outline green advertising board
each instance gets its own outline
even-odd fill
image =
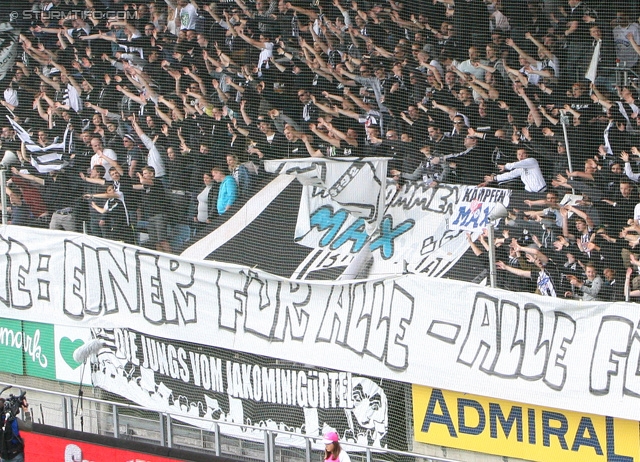
[[[23,346],[23,356],[26,375],[48,379],[56,381],[55,354],[54,326],[50,324],[37,323],[24,321],[23,324],[23,333],[24,337]]]
[[[23,341],[22,322],[18,320],[0,318],[0,371],[21,375],[24,374],[23,359]]]
[[[15,374],[32,376],[56,380],[54,334],[54,325],[0,318],[0,371]]]
[[[91,333],[89,329],[64,326],[56,326],[49,324],[0,318],[0,372],[4,372],[19,375],[25,375],[63,382],[78,383],[82,382],[87,385],[91,385],[91,369],[83,367],[83,363],[78,363],[73,356],[75,351],[91,339]]]

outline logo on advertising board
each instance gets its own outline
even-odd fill
[[[55,362],[54,331],[53,325],[40,323],[28,322],[23,322],[24,349],[24,356],[25,374],[30,376],[39,377],[51,380],[56,380]]]
[[[84,368],[82,363],[77,362],[74,358],[74,352],[91,340],[91,334],[90,329],[56,325],[54,330],[55,338],[55,374],[57,380],[74,383],[80,383],[82,375],[82,384],[91,385],[91,371],[88,363]]]
[[[0,371],[18,374],[22,374],[54,380],[56,379],[55,368],[53,332],[53,325],[0,318]]]
[[[92,338],[90,329],[64,326],[54,326],[49,324],[0,318],[0,371],[16,374],[74,383],[79,383],[83,373],[83,384],[91,385],[91,374],[90,367],[81,368],[82,364],[75,361],[73,357],[74,352]]]
[[[521,457],[526,454],[526,459],[543,462],[560,460],[570,462],[600,461],[633,462],[638,461],[640,446],[637,422],[596,415],[590,415],[542,407],[521,404],[421,386],[412,385],[415,440],[420,442],[511,457]]]

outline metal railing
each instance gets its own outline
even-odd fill
[[[219,422],[197,417],[186,417],[151,410],[137,405],[116,402],[85,396],[81,396],[0,382],[0,386],[11,385],[28,392],[34,422],[101,435],[206,453],[249,462],[259,461],[272,462],[284,461],[291,462],[310,462],[323,460],[323,451],[312,448],[317,437],[271,428],[262,428],[250,425],[228,422]],[[376,448],[355,444],[344,444],[353,462],[373,462],[395,460],[422,462],[461,462],[456,460],[410,452]],[[182,422],[201,420],[204,428]],[[279,439],[289,441],[293,444],[283,444]]]
[[[639,76],[638,75],[633,68],[627,67],[625,62],[624,64],[614,67],[606,67],[602,69],[610,72],[615,73],[615,84],[618,86],[629,86],[631,79],[637,80]]]

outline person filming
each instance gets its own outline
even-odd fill
[[[0,462],[22,462],[25,460],[24,453],[25,446],[19,430],[29,430],[31,425],[31,414],[28,407],[27,397],[23,394],[18,397],[11,396],[9,399],[0,398],[0,410],[2,411],[0,417]],[[22,409],[25,414],[25,421],[18,419],[17,414]]]

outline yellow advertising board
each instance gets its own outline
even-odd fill
[[[416,441],[436,445],[543,462],[585,462],[589,461],[608,462],[640,462],[639,422],[516,403],[413,385],[413,404],[414,432]]]

